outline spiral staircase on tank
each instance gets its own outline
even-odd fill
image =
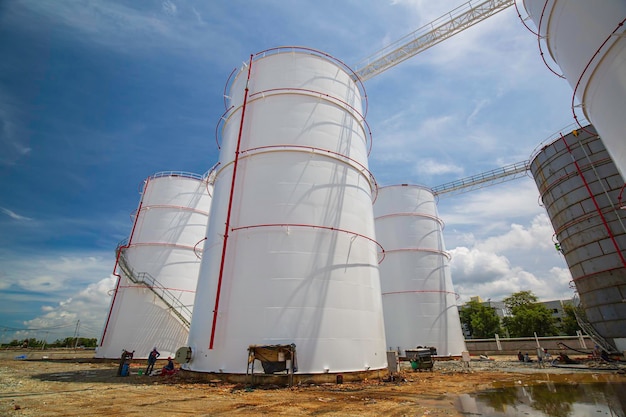
[[[117,249],[118,253],[119,266],[126,276],[134,283],[144,286],[152,291],[168,308],[180,321],[187,330],[190,328],[190,324],[192,313],[190,309],[186,306],[170,291],[161,284],[152,276],[146,272],[135,272],[129,263],[125,256],[125,249],[121,243]]]
[[[589,336],[596,346],[597,345],[607,352],[611,354],[619,353],[616,348],[597,332],[593,326],[588,320],[578,294],[577,292],[572,299],[573,309],[578,324],[583,332]]]

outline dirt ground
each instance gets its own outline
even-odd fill
[[[548,367],[541,368],[536,364],[522,364],[512,357],[495,357],[490,361],[473,360],[468,367],[460,361],[436,361],[432,371],[412,371],[409,363],[402,363],[399,378],[385,383],[385,378],[354,383],[307,385],[288,387],[252,387],[241,384],[194,380],[177,375],[171,376],[147,376],[137,374],[146,367],[142,362],[131,363],[131,376],[117,377],[118,363],[114,361],[92,361],[93,351],[5,351],[0,353],[0,416],[228,416],[232,415],[251,416],[459,416],[467,414],[458,410],[458,396],[463,394],[518,384],[530,385],[547,380],[585,382],[605,375],[625,382],[624,369],[591,371]]]

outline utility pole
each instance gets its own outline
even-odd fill
[[[47,338],[49,331],[46,331],[45,334],[42,345],[42,350],[44,350],[47,342]]]
[[[78,349],[77,348],[78,342],[78,335],[80,320],[77,320],[77,322],[74,335],[75,341],[74,350]]]

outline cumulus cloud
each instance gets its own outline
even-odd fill
[[[571,274],[567,268],[551,267],[545,269],[544,265],[550,265],[545,258],[553,258],[560,255],[554,253],[551,243],[546,242],[546,235],[550,235],[552,229],[545,214],[534,217],[529,226],[512,224],[509,230],[499,235],[492,236],[483,240],[475,239],[470,246],[458,246],[450,250],[452,257],[450,266],[456,292],[460,294],[463,301],[477,295],[484,299],[500,300],[515,292],[529,290],[541,299],[566,299],[572,297],[573,291],[570,286]]]
[[[505,187],[500,185],[477,190],[461,195],[456,195],[452,198],[443,193],[438,206],[439,214],[445,222],[450,233],[450,228],[457,229],[463,232],[470,227],[477,236],[486,233],[494,229],[508,230],[512,219],[520,219],[520,221],[531,221],[533,217],[539,214],[545,214],[545,210],[538,205],[538,192],[536,186],[530,179],[515,179],[510,186]],[[480,224],[482,229],[478,229],[472,225]]]
[[[552,249],[552,243],[550,237],[553,233],[553,228],[546,214],[538,215],[533,218],[529,227],[514,223],[510,225],[510,230],[502,235],[490,237],[481,242],[476,245],[480,250],[489,251],[494,251],[548,249]]]
[[[100,256],[80,256],[35,256],[27,258],[12,259],[8,262],[14,266],[6,269],[8,282],[16,287],[30,291],[48,293],[75,287],[74,286],[92,282],[95,276],[101,276],[103,272],[112,268],[110,259]],[[20,275],[12,275],[10,271],[20,271]]]
[[[110,274],[112,266],[110,254],[72,252],[67,251],[64,256],[53,253],[29,253],[25,256],[21,253],[12,253],[0,250],[1,270],[0,315],[3,319],[3,327],[8,330],[2,334],[3,341],[28,337],[44,338],[43,331],[48,331],[51,338],[63,338],[73,334],[72,330],[63,327],[85,320],[86,326],[91,329],[90,337],[97,337],[109,299],[108,292],[113,286]],[[26,332],[9,334],[10,329],[28,328],[44,329],[38,332]],[[109,278],[102,279],[103,275]],[[59,332],[56,336],[53,331]]]
[[[48,333],[47,338],[51,341],[57,338],[63,338],[72,332],[67,330],[79,322],[79,337],[98,338],[102,329],[110,301],[110,290],[115,286],[116,276],[110,275],[74,293],[69,297],[59,302],[55,305],[44,305],[41,310],[42,314],[30,320],[24,321],[24,327],[32,329],[42,329],[37,331],[41,338],[43,333]],[[19,339],[33,337],[34,331],[21,331],[16,333],[14,338]]]

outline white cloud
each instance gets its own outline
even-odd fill
[[[28,256],[17,256],[13,254],[4,254],[3,267],[4,283],[5,287],[13,286],[18,291],[22,290],[40,292],[50,297],[56,297],[74,291],[78,287],[91,283],[96,277],[105,275],[113,269],[114,257],[109,253],[73,253],[69,252],[62,254],[28,254]]]
[[[467,117],[466,124],[468,125],[472,125],[473,120],[474,120],[481,110],[490,103],[490,99],[482,98],[484,99],[477,100],[476,104],[471,114]]]
[[[220,50],[225,54],[228,47],[233,45],[234,37],[226,37],[223,32],[217,31],[214,25],[203,25],[200,31],[196,25],[200,13],[197,7],[185,7],[184,11],[176,4],[170,0],[165,0],[159,5],[142,2],[133,2],[124,4],[113,1],[101,1],[79,2],[58,0],[52,3],[27,0],[21,4],[30,11],[43,15],[56,23],[55,30],[82,34],[77,40],[86,42],[92,47],[96,45],[114,50],[119,53],[134,54],[142,54],[151,51],[167,49],[171,52],[177,50],[204,49],[211,48],[213,52],[195,56],[199,61],[220,57],[215,55]],[[208,3],[205,7],[220,9]],[[219,21],[219,14],[214,18]],[[221,62],[218,58],[215,62]]]
[[[451,232],[458,229],[464,234],[470,225],[476,235],[484,235],[493,229],[508,230],[513,219],[521,219],[529,222],[537,214],[545,214],[545,210],[538,204],[538,192],[533,180],[521,178],[501,185],[497,185],[450,197],[443,194],[440,200],[438,209],[440,216],[446,224],[446,231]],[[481,229],[474,226],[481,225]]]
[[[0,85],[0,165],[11,166],[15,164],[21,158],[31,153],[32,149],[26,143],[28,137],[22,124],[19,102],[20,101],[13,97]],[[5,59],[10,61],[10,57]]]
[[[63,338],[72,334],[71,328],[73,328],[79,320],[79,337],[99,338],[110,303],[110,290],[114,287],[117,277],[110,275],[74,293],[69,297],[59,302],[55,305],[46,305],[41,308],[43,314],[32,319],[24,322],[25,327],[33,329],[42,329],[36,332],[30,331],[22,331],[15,334],[14,338],[20,339],[30,337],[36,334],[40,337],[47,337],[49,341],[59,338]]]
[[[553,249],[551,240],[552,228],[545,213],[534,217],[528,226],[517,224],[511,224],[509,229],[498,235],[493,235],[481,240],[474,237],[465,239],[472,242],[470,246],[458,246],[450,250],[452,257],[451,264],[452,278],[456,292],[460,294],[463,301],[467,301],[469,297],[477,295],[484,299],[500,300],[518,291],[530,290],[541,299],[564,299],[572,297],[574,291],[570,288],[571,274],[566,267],[550,267],[560,255]]]
[[[480,250],[491,251],[506,251],[512,249],[516,250],[553,249],[553,245],[551,241],[551,237],[553,233],[553,229],[546,214],[541,214],[533,218],[531,223],[527,229],[522,225],[513,223],[507,233],[499,236],[493,236],[476,245]]]
[[[177,6],[173,2],[169,0],[166,0],[162,2],[162,9],[165,14],[171,16],[173,16],[177,14]]]
[[[0,211],[1,211],[13,219],[20,221],[29,221],[33,219],[31,218],[20,215],[9,209],[2,207],[0,207]]]
[[[531,291],[542,300],[559,299],[567,299],[573,297],[573,291],[570,287],[571,276],[566,268],[552,268],[548,271],[544,271],[541,276],[525,270],[523,266],[513,266],[507,257],[475,248],[457,247],[452,252],[451,270],[455,291],[460,294],[462,302],[468,301],[470,297],[477,295],[484,299],[490,299],[498,301],[518,291]]]
[[[426,159],[421,159],[416,162],[414,170],[419,176],[425,177],[429,177],[434,175],[449,174],[461,175],[463,172],[462,168],[454,163],[444,163],[428,158],[424,158]]]
[[[197,20],[197,23],[201,25],[206,25],[206,23],[203,18],[200,12],[194,7],[192,7],[192,11]]]
[[[61,278],[59,279],[55,276],[44,274],[39,275],[31,276],[27,277],[29,278],[19,280],[18,283],[19,287],[25,290],[45,293],[46,292],[52,292],[57,291],[65,287],[65,279]]]

